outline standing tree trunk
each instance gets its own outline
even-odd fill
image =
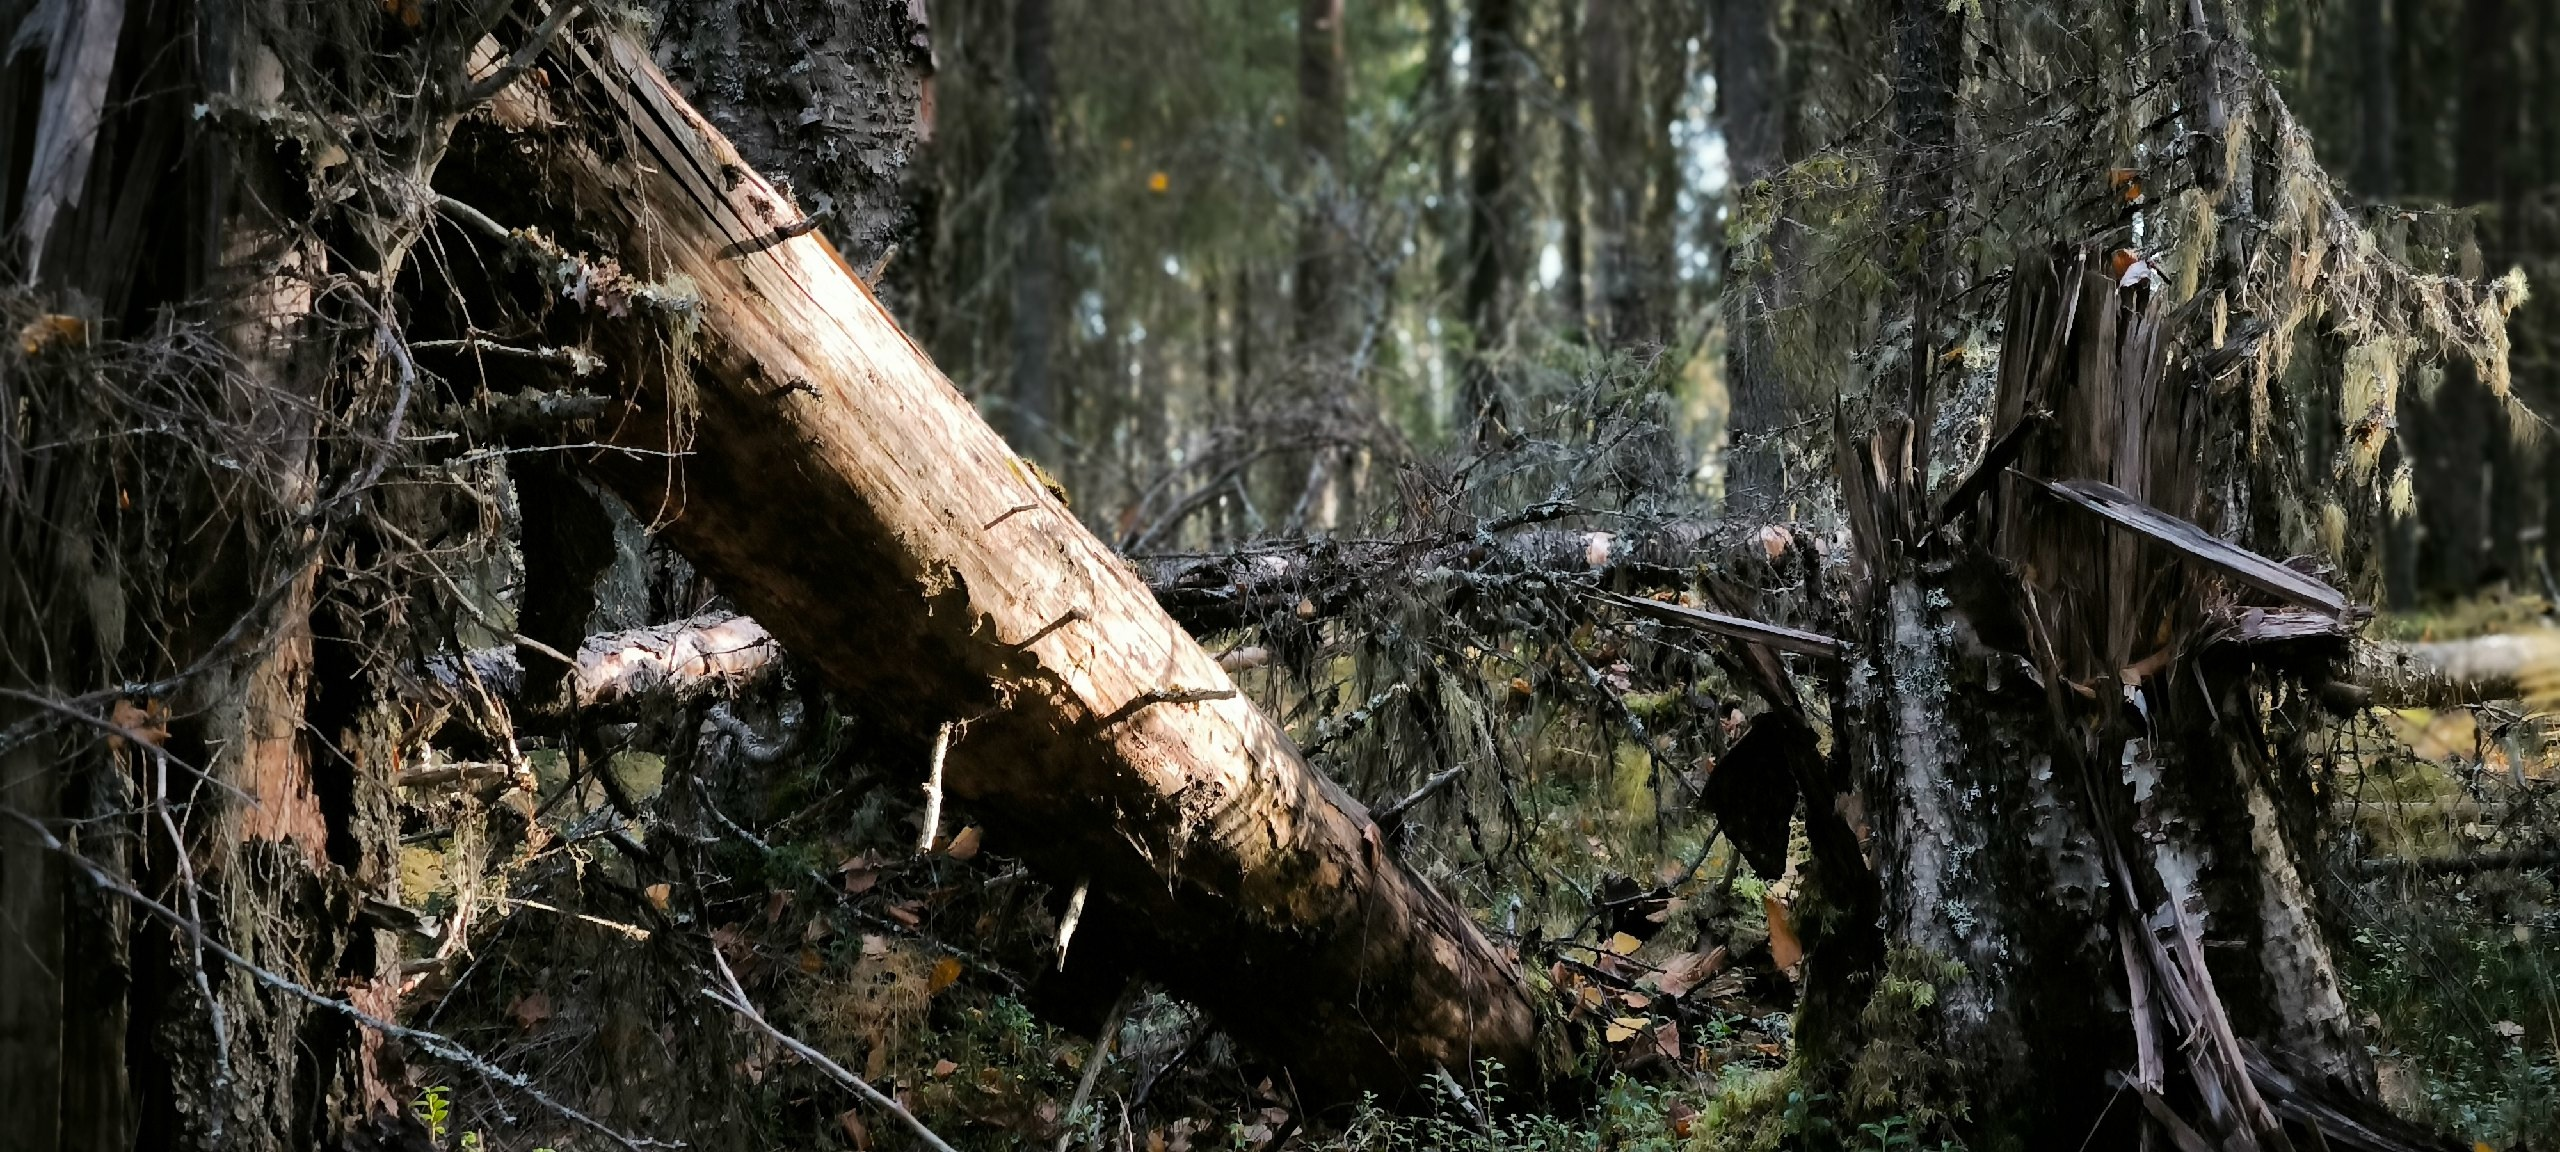
[[[516,134],[478,125],[444,167],[449,185],[497,218],[540,224],[574,246],[621,253],[639,302],[628,319],[587,312],[588,336],[624,374],[633,411],[587,468],[628,502],[662,520],[664,536],[844,694],[906,735],[919,765],[937,727],[952,726],[946,778],[953,797],[989,821],[989,847],[1019,854],[1062,888],[1091,893],[1075,946],[1134,954],[1151,973],[1290,1066],[1301,1090],[1326,1098],[1411,1085],[1440,1067],[1463,1076],[1485,1059],[1531,1070],[1532,1012],[1518,972],[1459,911],[1400,867],[1362,807],[1309,766],[1111,552],[1079,525],[909,341],[820,237],[799,232],[792,204],[751,173],[629,44],[608,36],[597,49],[565,44],[551,56],[563,80],[548,99],[579,110]],[[628,124],[647,162],[633,165],[601,140]]]
[[[1557,214],[1561,222],[1559,291],[1562,335],[1577,342],[1586,338],[1590,319],[1586,260],[1589,182],[1586,175],[1594,151],[1592,118],[1583,115],[1587,65],[1581,7],[1569,0],[1560,6],[1556,53],[1561,57],[1559,98],[1566,114],[1554,117],[1559,188]]]
[[[1614,344],[1659,340],[1642,281],[1643,239],[1635,231],[1644,210],[1646,159],[1642,89],[1633,43],[1640,14],[1635,5],[1609,0],[1588,0],[1582,17],[1578,75],[1591,112],[1588,144],[1592,230],[1603,334]],[[1569,172],[1580,173],[1587,165],[1569,164]]]
[[[1424,71],[1419,85],[1423,108],[1442,125],[1432,135],[1432,189],[1437,202],[1428,218],[1439,252],[1432,273],[1431,289],[1443,308],[1462,293],[1468,250],[1468,233],[1471,222],[1459,174],[1458,126],[1463,110],[1455,80],[1454,49],[1458,28],[1453,0],[1424,0],[1426,18]]]
[[[2390,0],[2354,0],[2350,15],[2357,67],[2356,162],[2352,170],[2355,192],[2373,201],[2387,201],[2397,195],[2397,54],[2390,19]]]
[[[466,48],[484,33],[458,5],[405,24],[296,4],[105,0],[45,6],[0,65],[0,122],[38,129],[5,137],[14,272],[5,294],[12,317],[47,315],[43,340],[11,342],[0,380],[0,545],[13,560],[0,577],[0,918],[0,1146],[37,1152],[140,1146],[274,1152],[338,1145],[400,1109],[384,1041],[356,1021],[390,1014],[397,950],[361,913],[398,895],[388,758],[374,664],[333,638],[379,594],[406,596],[395,579],[350,588],[327,565],[378,549],[372,526],[397,520],[371,498],[428,399],[397,355],[391,292],[422,225],[414,192],[456,113]],[[373,118],[397,93],[412,116]],[[375,616],[375,642],[401,643]]]
[[[1501,417],[1501,402],[1492,358],[1507,344],[1519,269],[1517,165],[1521,51],[1518,36],[1517,0],[1472,0],[1470,30],[1471,62],[1468,93],[1474,125],[1469,150],[1468,208],[1469,220],[1462,312],[1475,342],[1465,365],[1454,427],[1466,441],[1480,440]]]
[[[1013,26],[1012,127],[1005,190],[1012,254],[1009,440],[1034,461],[1062,471],[1066,463],[1060,422],[1062,411],[1052,359],[1057,352],[1056,323],[1060,307],[1058,250],[1050,219],[1055,177],[1052,147],[1056,82],[1052,51],[1054,35],[1052,0],[1012,0]]]
[[[1334,412],[1352,404],[1352,305],[1358,294],[1346,159],[1344,18],[1342,0],[1300,0],[1297,25],[1297,135],[1298,219],[1292,280],[1294,365],[1287,382],[1312,412]],[[1290,523],[1324,533],[1341,522],[1352,486],[1347,450],[1320,446],[1302,460],[1296,453],[1283,457],[1282,467],[1304,479]]]
[[[1771,515],[1784,494],[1783,453],[1777,434],[1786,414],[1785,386],[1776,362],[1773,317],[1781,305],[1789,244],[1778,192],[1767,183],[1784,165],[1785,138],[1783,76],[1776,0],[1719,0],[1715,25],[1718,99],[1730,173],[1732,216],[1764,222],[1756,243],[1746,249],[1728,244],[1721,291],[1726,335],[1726,383],[1731,400],[1726,463],[1726,501],[1745,515]]]
[[[1349,306],[1352,296],[1351,238],[1345,226],[1345,68],[1342,0],[1300,0],[1297,31],[1297,134],[1300,213],[1294,274],[1295,334],[1300,357],[1318,392],[1343,390]]]

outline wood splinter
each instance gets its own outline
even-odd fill
[[[944,766],[952,735],[953,723],[945,722],[939,727],[930,757],[928,777],[924,787],[926,799],[918,848],[919,855],[931,853],[937,836],[943,797]]]

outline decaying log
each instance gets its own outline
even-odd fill
[[[2358,645],[2350,678],[2371,693],[2372,703],[2402,707],[2445,707],[2523,696],[2524,682],[2537,669],[2560,669],[2560,633],[2511,633],[2440,642]]]
[[[1519,972],[1460,911],[1396,863],[1364,807],[1315,771],[1111,551],[1087,532],[985,423],[794,208],[683,101],[637,46],[610,34],[599,40],[563,37],[546,58],[553,115],[467,125],[438,181],[513,226],[539,225],[569,250],[614,256],[620,269],[680,305],[587,312],[595,347],[624,385],[629,408],[597,429],[617,450],[590,456],[585,466],[842,694],[922,748],[942,723],[956,724],[946,771],[951,796],[988,824],[990,846],[1018,855],[1061,888],[1090,887],[1085,933],[1120,931],[1152,975],[1285,1064],[1310,1098],[1404,1089],[1443,1068],[1462,1077],[1490,1058],[1532,1075],[1533,1012]]]
[[[2560,673],[2560,631],[2507,633],[2444,641],[2401,643],[2361,639],[2357,621],[2312,610],[2250,608],[2235,616],[2210,642],[2282,661],[2304,657],[2334,670],[2335,677],[2323,689],[2348,711],[2368,707],[2450,707],[2523,697],[2536,679]]]
[[[1216,554],[1155,557],[1140,562],[1145,579],[1166,611],[1191,631],[1204,634],[1295,614],[1304,619],[1332,617],[1362,592],[1388,582],[1411,586],[1453,576],[1531,575],[1604,581],[1623,575],[1642,582],[1686,583],[1714,526],[1677,521],[1645,533],[1546,528],[1436,540],[1316,541],[1300,546]]]
[[[570,703],[583,712],[610,712],[640,703],[677,704],[736,693],[763,681],[782,666],[782,648],[755,620],[731,614],[713,614],[673,623],[591,636],[579,647],[567,701],[522,701],[523,659],[552,659],[511,645],[474,651],[465,658],[488,692],[512,704],[554,710]],[[2250,608],[2233,618],[2212,643],[2256,650],[2315,645],[2353,653],[2337,685],[2359,706],[2442,707],[2518,697],[2519,679],[2537,660],[2560,667],[2560,636],[2518,632],[2439,642],[2395,643],[2357,640],[2358,623],[2315,610]],[[1595,591],[1593,599],[1670,624],[1826,660],[1841,658],[1846,647],[1835,637],[1643,598]],[[1203,604],[1198,566],[1161,565],[1147,570],[1151,592],[1170,614]],[[1222,562],[1216,596],[1231,605],[1240,591],[1244,597],[1278,595],[1271,587],[1254,592],[1252,582]],[[1267,662],[1266,649],[1238,649],[1217,658],[1230,673]],[[465,687],[459,665],[442,661],[430,669],[440,688],[450,691]],[[1561,577],[1589,573],[1588,564],[1569,562],[1523,569]],[[1380,567],[1378,578],[1422,578]],[[1304,561],[1293,558],[1282,571],[1303,572]],[[1540,553],[1553,550],[1541,534]]]
[[[526,659],[557,661],[557,654],[514,645],[472,651],[459,662],[440,662],[429,670],[441,690],[469,692],[471,676],[476,676],[480,687],[501,700],[542,711],[607,711],[642,702],[677,706],[714,696],[731,695],[780,670],[783,655],[781,647],[756,620],[732,614],[713,614],[672,623],[590,636],[579,648],[561,700],[522,701]]]

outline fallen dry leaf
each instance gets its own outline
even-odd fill
[[[1650,1039],[1653,1049],[1667,1059],[1676,1062],[1680,1059],[1681,1052],[1681,1043],[1677,1021],[1663,1021],[1652,1030]]]
[[[119,698],[112,704],[111,722],[148,745],[158,747],[164,744],[168,735],[166,706],[155,699],[138,705],[131,700]],[[122,750],[125,746],[124,736],[111,736],[109,741],[111,749]]]
[[[955,983],[963,973],[962,963],[955,957],[945,956],[937,960],[929,976],[928,994],[937,993]]]
[[[952,838],[945,850],[946,856],[956,861],[966,861],[971,859],[980,851],[981,833],[977,826],[973,825],[965,828]]]
[[[1644,1030],[1648,1022],[1644,1018],[1628,1016],[1613,1019],[1605,1026],[1604,1035],[1607,1042],[1613,1044],[1625,1042]]]
[[[940,1059],[932,1066],[931,1073],[935,1078],[947,1078],[957,1071],[958,1065],[947,1059]]]
[[[1727,951],[1722,945],[1708,952],[1692,952],[1673,957],[1648,981],[1663,997],[1678,999],[1720,971],[1727,961]]]
[[[1773,895],[1764,895],[1764,906],[1768,923],[1769,941],[1773,963],[1791,976],[1803,955],[1803,949],[1789,922],[1787,905]]]
[[[35,318],[22,327],[18,337],[24,356],[33,357],[55,346],[76,346],[85,343],[85,322],[79,318],[60,314],[47,314]]]
[[[1622,956],[1631,955],[1640,948],[1642,942],[1628,933],[1620,932],[1612,935],[1604,945],[1611,954]]]
[[[671,885],[664,882],[650,884],[644,890],[645,896],[654,909],[663,912],[669,908],[671,896]]]
[[[551,1017],[553,1009],[546,993],[538,990],[518,998],[511,1006],[509,1011],[523,1029],[529,1031]]]
[[[871,1139],[867,1126],[861,1118],[857,1109],[849,1109],[837,1115],[837,1120],[856,1150],[868,1150],[871,1146]]]

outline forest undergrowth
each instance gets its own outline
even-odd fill
[[[1788,916],[1805,840],[1800,818],[1781,834],[1787,863],[1764,879],[1726,833],[1756,820],[1748,810],[1711,811],[1706,782],[1748,729],[1736,672],[1696,638],[1591,601],[1589,581],[1484,565],[1307,594],[1206,642],[1326,771],[1388,820],[1397,853],[1461,903],[1521,965],[1571,1054],[1537,1087],[1490,1067],[1476,1089],[1444,1076],[1425,1100],[1322,1108],[1191,1007],[1099,964],[1072,971],[1060,955],[1112,958],[1107,928],[1076,934],[1068,894],[1031,878],[955,804],[920,852],[924,767],[793,671],[665,718],[594,726],[584,739],[528,737],[521,775],[408,790],[402,884],[424,916],[407,967],[413,1016],[628,1132],[687,1133],[697,1147],[912,1147],[911,1135],[785,1045],[706,997],[705,937],[770,1022],[885,1091],[957,1148],[1072,1146],[1172,1152],[1217,1149],[1768,1149],[1814,1145],[1889,1152],[1947,1147],[1951,1109],[1920,1028],[1946,961],[1897,953],[1865,1010],[1871,1038],[1844,1100],[1801,1090],[1790,1069],[1799,946]],[[2559,764],[2543,714],[2492,705],[2442,711],[2365,709],[2322,731],[2330,928],[2392,1106],[2505,1152],[2545,1149],[2560,1126],[2560,900]],[[1673,400],[1632,365],[1573,353],[1551,365],[1552,415],[1450,476],[1408,472],[1403,503],[1372,539],[1442,547],[1473,507],[1554,505],[1622,524],[1628,541],[1676,528],[1649,448]],[[575,1148],[583,1138],[429,1061],[406,1078],[445,1148]],[[1665,572],[1630,563],[1603,578],[1625,593],[1712,604],[1720,580],[1783,594],[1819,541],[1754,537],[1713,568]],[[598,623],[616,611],[681,618],[721,602],[628,521]],[[2515,594],[2382,621],[2377,632],[2431,638],[2540,622],[2550,605]],[[423,762],[473,756],[467,736]]]

